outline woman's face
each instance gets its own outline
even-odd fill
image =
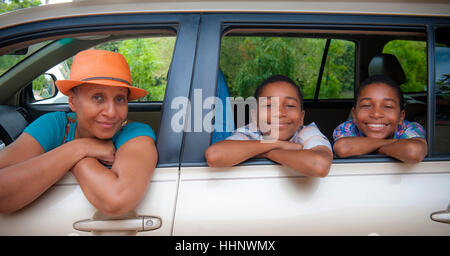
[[[368,137],[384,139],[388,138],[392,138],[398,126],[402,124],[405,116],[405,111],[401,109],[399,99],[394,89],[383,83],[374,83],[376,84],[371,84],[363,88],[356,103],[356,107],[352,109],[352,113],[353,119],[359,130],[365,134]]]
[[[95,137],[99,139],[109,139],[113,137],[116,132],[120,129],[124,120],[126,119],[128,111],[128,100],[127,102],[128,89],[121,87],[117,87],[85,84],[76,87],[69,93],[69,106],[77,115],[77,125],[76,138],[90,138]]]
[[[289,140],[303,124],[304,112],[301,108],[301,103],[296,90],[292,85],[283,81],[276,82],[266,85],[262,90],[259,96],[258,103],[258,114],[257,118],[258,122],[258,127],[264,135],[270,135],[273,139],[282,140]]]

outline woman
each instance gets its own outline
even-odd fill
[[[108,215],[120,215],[129,211],[137,205],[145,193],[157,162],[157,153],[155,145],[155,134],[149,126],[141,123],[126,124],[129,101],[145,96],[147,91],[131,86],[131,76],[128,64],[122,54],[99,50],[87,50],[79,53],[74,57],[69,80],[56,81],[58,89],[68,97],[69,106],[73,113],[56,112],[45,114],[29,125],[18,139],[0,152],[0,212],[12,212],[22,208],[36,199],[69,171],[74,174],[89,202],[100,211]]]

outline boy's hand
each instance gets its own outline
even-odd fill
[[[284,150],[302,150],[304,145],[287,141],[283,141],[277,140],[274,144],[275,147],[272,149],[268,151],[255,156],[255,158],[265,158],[269,157],[267,156],[270,151],[279,149]]]
[[[287,141],[276,141],[275,144],[275,148],[272,149],[266,152],[255,156],[257,158],[267,158],[270,151],[275,150],[281,149],[282,150],[303,150],[303,145],[298,143],[295,143]]]
[[[301,150],[303,149],[303,145],[298,143],[295,143],[287,141],[277,141],[277,149],[290,150]]]

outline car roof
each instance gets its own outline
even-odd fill
[[[133,0],[126,1],[118,0],[74,0],[74,2],[45,5],[23,9],[5,13],[0,15],[0,29],[15,25],[38,21],[67,17],[84,16],[103,14],[134,13],[154,12],[160,13],[234,12],[257,13],[265,12],[282,13],[319,13],[342,14],[371,14],[394,15],[433,16],[450,17],[450,2],[446,0],[326,0],[283,0],[279,1],[263,0],[224,0],[220,1],[216,0]]]

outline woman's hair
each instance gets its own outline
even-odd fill
[[[259,97],[259,96],[264,88],[268,85],[272,83],[279,82],[285,82],[291,85],[295,88],[299,98],[300,102],[301,110],[303,110],[304,109],[303,96],[301,92],[300,88],[293,80],[286,76],[280,75],[273,75],[263,81],[257,88],[255,91],[254,96],[258,101]]]
[[[354,107],[356,107],[360,94],[363,88],[364,88],[369,85],[378,83],[387,85],[393,89],[396,93],[399,100],[400,110],[403,110],[405,106],[404,105],[404,100],[403,93],[400,87],[395,81],[384,75],[374,75],[364,80],[361,84],[357,90],[355,99],[354,100]]]

